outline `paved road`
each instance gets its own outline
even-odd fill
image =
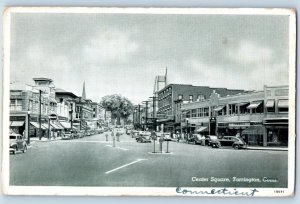
[[[10,179],[11,185],[64,186],[121,186],[174,187],[178,186],[195,187],[250,187],[254,186],[259,187],[287,187],[287,166],[288,155],[286,151],[247,150],[219,149],[214,149],[204,146],[173,142],[169,143],[171,154],[150,154],[153,150],[153,143],[138,143],[133,139],[126,135],[121,135],[121,142],[116,142],[117,148],[112,147],[111,137],[109,137],[110,141],[106,143],[104,134],[101,134],[74,140],[62,140],[47,142],[34,142],[31,147],[25,154],[21,153],[14,155],[10,155]],[[233,177],[242,178],[257,178],[261,182],[253,182],[245,181],[235,182]],[[263,182],[263,177],[273,178],[277,179],[277,182]],[[225,181],[218,181],[211,178],[225,178]],[[166,143],[163,144],[164,152],[166,149]],[[158,143],[155,148],[158,149]]]

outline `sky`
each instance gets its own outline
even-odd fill
[[[263,85],[288,85],[288,48],[289,20],[287,16],[227,15],[176,15],[116,14],[106,14],[18,13],[12,15],[11,28],[11,82],[19,82],[33,84],[32,78],[39,77],[51,78],[54,82],[55,86],[81,96],[83,82],[85,81],[87,98],[97,102],[105,95],[120,94],[128,98],[135,104],[140,103],[152,96],[155,76],[164,74],[166,66],[168,70],[168,82],[204,86],[251,90],[263,90]]]

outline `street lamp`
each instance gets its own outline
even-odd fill
[[[27,132],[28,130],[27,134],[28,132],[27,139],[27,143],[29,146],[30,142],[30,110],[28,110],[27,113],[28,121],[27,119],[28,123],[27,128],[28,126],[27,130],[28,128]]]

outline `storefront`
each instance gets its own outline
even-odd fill
[[[276,118],[272,119],[273,118],[269,118],[264,120],[264,124],[266,128],[267,136],[267,146],[281,146],[285,147],[288,146],[288,119],[280,119]]]
[[[254,125],[247,128],[248,129],[243,130],[241,136],[247,144],[247,145],[252,146],[263,146],[263,142],[264,130],[265,127],[261,125]]]

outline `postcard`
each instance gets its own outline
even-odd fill
[[[3,73],[2,188],[3,194],[16,195],[131,196],[266,197],[280,197],[293,196],[295,181],[295,155],[296,125],[295,120],[296,26],[295,9],[234,8],[144,8],[56,7],[11,7],[4,10],[4,68]]]

